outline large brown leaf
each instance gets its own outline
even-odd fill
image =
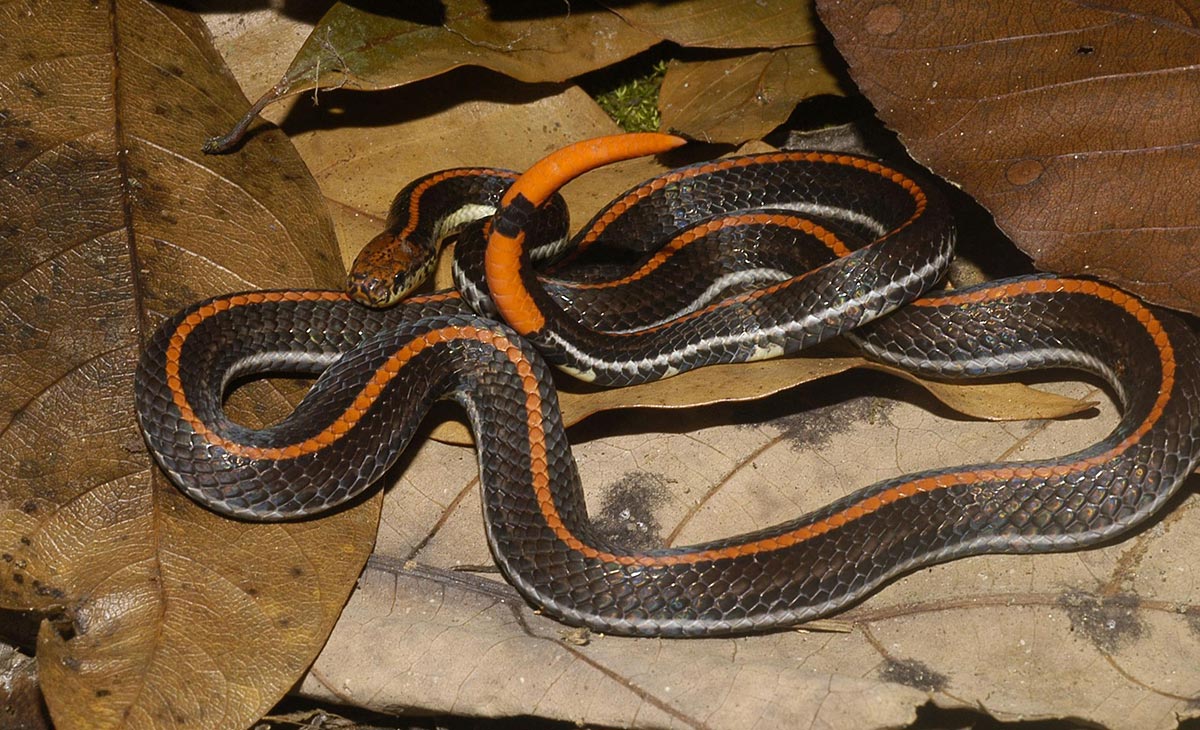
[[[1123,0],[1101,3],[1034,0],[938,3],[895,3],[890,0],[819,0],[818,7],[860,88],[917,159],[963,187],[992,212],[1001,228],[1045,270],[1100,276],[1158,303],[1200,314],[1200,287],[1194,243],[1200,228],[1194,192],[1200,182],[1200,106],[1195,100],[1200,82],[1200,39],[1196,21],[1200,8],[1196,1]]]
[[[340,266],[316,189],[285,137],[264,129],[237,155],[209,159],[198,152],[207,131],[229,125],[246,104],[194,17],[140,0],[118,0],[111,4],[9,2],[0,7],[0,309],[0,583],[0,604],[49,615],[38,636],[38,660],[44,694],[58,728],[245,727],[281,696],[321,647],[370,548],[378,515],[378,499],[324,521],[300,525],[252,525],[220,518],[192,504],[167,483],[146,453],[133,413],[132,375],[142,343],[161,319],[197,298],[234,289],[337,283]],[[276,417],[287,409],[287,391],[264,389],[240,417],[253,424]]]

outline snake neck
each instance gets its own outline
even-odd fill
[[[380,308],[392,306],[409,295],[425,282],[433,270],[443,243],[470,222],[487,218],[494,213],[504,192],[518,175],[513,171],[496,168],[453,168],[426,175],[411,182],[398,193],[390,207],[385,229],[361,249],[347,274],[347,289],[353,299],[365,305]]]

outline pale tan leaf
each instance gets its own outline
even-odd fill
[[[816,727],[854,729],[907,726],[927,697],[924,691],[867,677],[830,677],[824,672],[810,670],[779,644],[794,644],[786,634],[768,642],[700,641],[664,642],[578,635],[551,620],[532,613],[510,587],[486,579],[374,558],[328,647],[301,688],[303,692],[344,704],[371,705],[381,698],[420,696],[426,707],[462,708],[462,697],[473,697],[472,707],[491,718],[527,715],[536,704],[537,712],[586,726],[670,728]],[[430,661],[429,657],[477,657],[496,671],[483,671],[473,662]],[[355,665],[376,667],[378,671],[360,672]]]

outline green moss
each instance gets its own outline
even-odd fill
[[[627,132],[656,131],[661,123],[657,104],[659,92],[667,65],[666,60],[659,60],[652,65],[647,72],[643,67],[641,74],[622,81],[608,90],[593,95],[600,107]]]

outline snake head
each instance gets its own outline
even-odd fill
[[[370,240],[356,258],[347,276],[346,287],[351,298],[365,305],[378,308],[391,306],[407,296],[427,279],[435,261],[434,252],[388,230]]]

